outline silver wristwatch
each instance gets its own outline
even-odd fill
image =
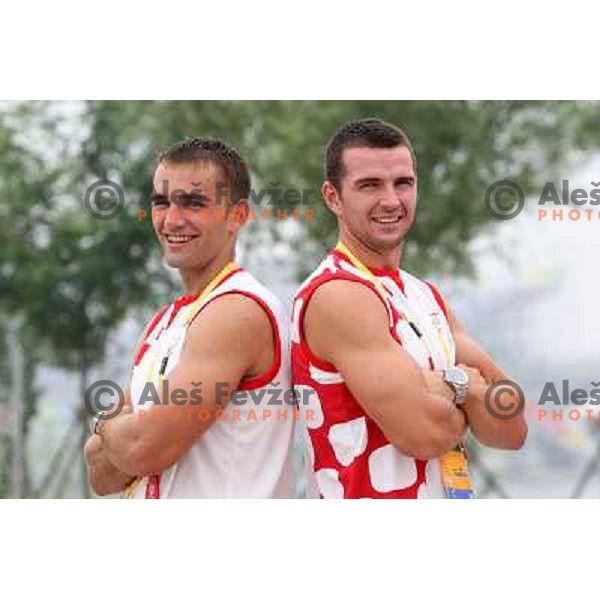
[[[446,368],[442,371],[443,379],[455,392],[454,404],[457,406],[462,406],[465,402],[468,391],[469,381],[469,377],[467,372],[460,368],[455,366]]]
[[[100,421],[104,420],[105,416],[110,413],[107,411],[100,411],[91,417],[89,425],[90,425],[90,431],[92,435],[97,433],[97,428]]]

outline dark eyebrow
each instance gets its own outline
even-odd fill
[[[210,199],[206,196],[200,193],[184,194],[182,193],[177,195],[175,199],[176,203],[178,202],[201,201],[206,201]],[[164,193],[150,193],[150,201],[163,201],[167,199]]]
[[[381,178],[371,177],[364,177],[366,178],[362,178],[355,180],[354,185],[359,185],[365,183],[377,183],[381,182]]]
[[[178,194],[174,200],[177,202],[202,201],[206,201],[210,198],[198,192],[194,193]]]
[[[415,182],[416,178],[413,176],[405,175],[407,176],[401,176],[395,179],[395,183],[398,182],[405,182],[407,181],[413,183]]]

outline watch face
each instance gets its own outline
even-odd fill
[[[457,367],[451,367],[448,371],[449,377],[452,382],[458,385],[467,385],[469,381],[468,374],[463,370]]]

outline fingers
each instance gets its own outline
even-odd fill
[[[469,377],[469,381],[470,385],[480,384],[482,385],[486,385],[486,382],[478,368],[468,366],[463,364],[459,364],[458,367],[462,369],[467,373]]]
[[[85,444],[84,449],[84,453],[86,457],[96,454],[101,451],[102,445],[102,440],[100,436],[96,434],[92,434],[88,439]]]
[[[444,381],[442,372],[438,371],[424,370],[424,375],[426,383],[430,393],[442,396],[451,402],[454,399],[455,393],[453,389]]]

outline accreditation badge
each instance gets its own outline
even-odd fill
[[[442,478],[447,498],[452,499],[474,499],[474,494],[473,485],[468,470],[467,457],[464,447],[460,446],[443,455],[440,459]]]

